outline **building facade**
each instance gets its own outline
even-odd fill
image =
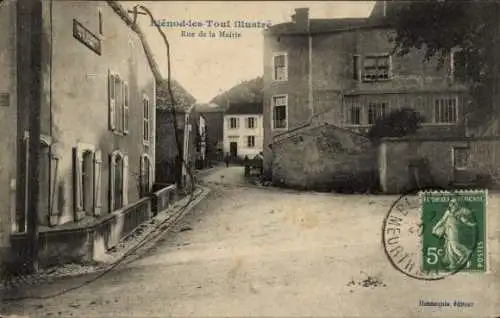
[[[272,163],[272,151],[270,146],[274,140],[306,125],[328,123],[363,134],[367,132],[377,119],[396,109],[411,108],[419,112],[426,120],[418,133],[423,135],[460,136],[465,134],[464,115],[468,102],[467,89],[454,70],[460,54],[454,52],[440,69],[436,60],[424,63],[424,51],[414,51],[403,57],[390,55],[393,45],[388,38],[394,33],[387,21],[387,9],[380,0],[375,6],[371,15],[366,18],[328,19],[310,19],[308,9],[297,9],[292,21],[272,26],[264,34],[264,149],[266,170],[270,170]]]
[[[154,174],[155,146],[155,83],[158,72],[149,48],[139,34],[126,10],[115,1],[74,1],[70,2],[42,1],[41,9],[34,12],[42,19],[42,41],[38,45],[31,40],[31,29],[28,9],[21,1],[8,1],[0,6],[0,26],[6,35],[1,41],[8,41],[1,46],[7,48],[7,54],[0,55],[0,90],[6,107],[2,107],[1,124],[6,130],[1,142],[10,155],[2,158],[2,182],[10,185],[10,190],[2,189],[2,202],[10,202],[1,208],[2,232],[12,234],[26,232],[28,195],[33,184],[28,180],[27,173],[30,156],[28,149],[30,109],[26,99],[30,90],[30,61],[28,52],[35,49],[41,50],[42,66],[40,77],[40,86],[42,99],[40,122],[41,128],[39,168],[40,175],[39,186],[38,219],[40,231],[65,226],[70,223],[79,224],[101,219],[137,201],[151,189]]]
[[[222,160],[221,154],[223,153],[223,135],[224,110],[220,107],[216,106],[212,107],[208,107],[202,104],[201,105],[197,105],[196,110],[202,114],[205,119],[206,127],[207,125],[206,136],[206,151],[207,159],[210,161]]]
[[[247,157],[251,158],[263,151],[263,124],[262,103],[235,103],[229,105],[229,108],[225,111],[223,124],[224,140],[223,150],[225,155],[229,154],[233,159]]]

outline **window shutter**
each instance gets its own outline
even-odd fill
[[[74,172],[75,176],[74,181],[75,179],[74,191],[75,195],[74,196],[74,200],[75,208],[76,212],[80,212],[83,211],[82,192],[82,159],[79,155],[76,148],[74,150],[74,159],[75,157],[74,164]]]
[[[115,75],[110,71],[109,70],[108,76],[108,80],[109,102],[109,129],[113,132],[116,128],[116,102],[115,81]]]
[[[123,191],[122,195],[123,199],[123,206],[126,206],[128,203],[128,171],[129,173],[128,164],[128,156],[124,156],[123,159],[123,180],[122,178],[123,184]]]
[[[142,156],[140,158],[140,182],[141,196],[144,194],[145,190],[145,158],[146,157]]]
[[[97,150],[94,155],[94,214],[95,216],[100,215],[101,211],[102,201],[101,194],[102,196],[102,156],[101,151]]]
[[[112,212],[114,211],[115,201],[115,176],[116,170],[115,155],[111,154],[109,158],[110,160],[110,171],[109,178],[110,176],[109,185],[109,202],[110,208],[109,206],[109,211]]]
[[[123,128],[124,134],[128,134],[129,132],[129,92],[128,83],[124,82],[123,88],[123,92],[124,96],[123,99],[124,103],[123,114]]]

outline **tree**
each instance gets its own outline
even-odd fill
[[[461,50],[466,61],[469,78],[474,82],[480,82],[484,81],[492,55],[491,45],[495,37],[494,27],[498,19],[498,3],[482,1],[432,0],[430,1],[414,1],[402,4],[396,4],[395,13],[390,18],[397,34],[393,39],[395,52],[399,55],[405,55],[415,48],[419,49],[424,48],[426,53],[425,57],[426,61],[435,56],[439,57],[442,63],[454,48]]]
[[[388,137],[402,137],[414,134],[421,126],[424,119],[419,113],[412,109],[406,108],[393,111],[386,116],[378,119],[371,128],[368,133],[368,137],[374,145],[378,145],[381,138]]]
[[[212,103],[225,107],[228,102],[235,103],[247,103],[260,102],[262,101],[263,77],[259,75],[259,77],[249,80],[243,82],[218,95],[211,100],[211,104]]]
[[[495,82],[495,41],[497,41],[499,31],[498,26],[499,21],[500,3],[492,1],[427,0],[429,1],[394,2],[392,14],[389,19],[396,32],[395,37],[391,39],[394,43],[394,53],[401,56],[408,54],[413,49],[425,49],[425,60],[429,60],[433,57],[438,57],[441,66],[446,57],[454,50],[460,50],[461,63],[455,65],[457,72],[465,75],[476,107],[492,108],[493,86]]]

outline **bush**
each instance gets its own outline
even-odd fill
[[[407,108],[393,111],[386,116],[378,119],[368,133],[368,137],[375,146],[379,143],[381,138],[388,137],[402,137],[414,134],[420,128],[424,118],[415,110]]]

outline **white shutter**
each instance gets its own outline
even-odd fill
[[[123,130],[124,134],[128,134],[129,132],[129,92],[128,83],[124,81],[123,88],[123,95],[124,93],[123,100],[124,105],[123,110]]]
[[[128,166],[128,156],[124,156],[123,159],[123,186],[122,191],[123,191],[122,195],[123,199],[123,206],[126,206],[128,203],[128,175],[129,171]]]
[[[83,211],[83,207],[82,184],[83,183],[82,178],[82,159],[76,149],[75,150],[75,160],[74,164],[75,182],[74,188],[75,192],[74,201],[75,199],[75,208],[76,212],[80,212]]]
[[[109,208],[109,212],[113,212],[114,211],[115,201],[115,176],[116,168],[115,157],[112,153],[109,158],[110,158],[110,171],[109,178],[110,176],[109,185],[109,203],[110,207]]]
[[[108,74],[108,75],[109,107],[109,127],[112,132],[116,129],[116,101],[115,80],[115,76],[110,70]]]
[[[94,216],[100,215],[101,211],[102,201],[102,159],[101,151],[97,150],[94,155]]]

